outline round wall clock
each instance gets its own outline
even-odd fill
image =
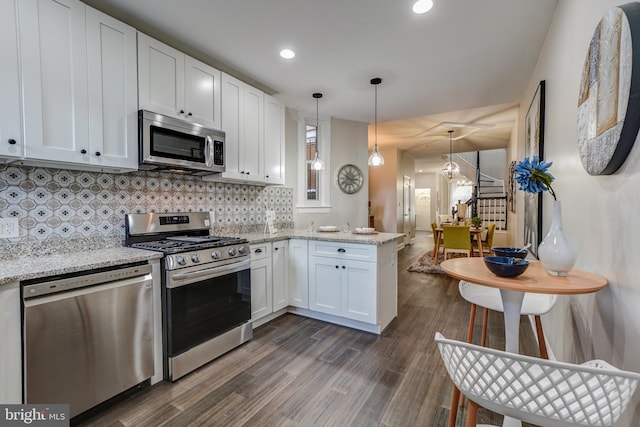
[[[352,164],[346,164],[339,169],[337,173],[337,184],[340,189],[345,193],[349,194],[353,194],[360,190],[362,186],[364,178],[360,169],[356,166]]]
[[[578,145],[579,153],[584,169],[591,175],[612,175],[625,161],[636,139],[640,125],[640,49],[640,3],[633,2],[610,9],[599,23],[590,42],[583,69],[578,102]]]

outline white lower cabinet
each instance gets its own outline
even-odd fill
[[[289,305],[288,272],[288,243],[285,239],[281,241],[272,242],[272,266],[273,312],[277,311],[286,307]]]
[[[314,318],[379,334],[397,315],[397,244],[393,241],[380,245],[332,242],[291,238],[291,239],[251,245],[251,281],[252,321],[255,328],[286,312]]]
[[[332,258],[315,256],[309,256],[309,309],[325,313],[375,324],[377,320],[376,311],[377,307],[376,294],[376,262],[349,261],[339,257]]]
[[[264,243],[251,246],[251,320],[255,321],[272,313],[273,309],[272,268],[271,243]]]
[[[4,404],[17,404],[22,403],[22,380],[21,376],[22,368],[22,358],[21,329],[20,288],[18,282],[6,285],[3,285],[0,289],[0,324],[3,326],[0,329],[0,353],[0,402]]]
[[[289,296],[289,304],[294,307],[309,309],[309,288],[308,284],[309,280],[308,257],[308,240],[298,239],[291,239],[288,243],[289,247],[288,256],[289,261],[288,270]]]

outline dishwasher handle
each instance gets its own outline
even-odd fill
[[[53,293],[31,297],[27,297],[25,288],[24,303],[24,307],[27,308],[62,300],[66,299],[79,297],[104,291],[137,284],[143,284],[145,289],[151,290],[153,287],[153,279],[151,273],[137,277],[129,278],[115,281],[98,285],[89,286],[82,288],[78,288],[70,291]]]

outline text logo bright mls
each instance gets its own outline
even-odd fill
[[[55,405],[16,405],[0,405],[0,427],[19,426],[26,426],[24,425],[43,427],[69,427],[69,405],[63,405],[59,404]]]

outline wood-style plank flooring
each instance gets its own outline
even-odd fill
[[[143,390],[93,417],[73,424],[92,426],[427,426],[446,426],[451,396],[451,385],[433,338],[437,330],[447,337],[465,340],[470,306],[458,296],[457,281],[446,276],[406,272],[407,267],[433,245],[430,234],[419,233],[416,243],[399,251],[398,282],[399,286],[398,317],[380,336],[290,314],[281,317],[255,330],[251,341],[173,383],[163,382]],[[502,314],[491,313],[488,346],[504,349],[504,334]],[[521,352],[537,355],[536,343],[527,319],[523,317],[521,323]],[[500,416],[480,410],[479,422],[501,424]],[[464,410],[460,410],[457,425],[464,425]],[[478,337],[481,320],[480,314],[475,320]]]

